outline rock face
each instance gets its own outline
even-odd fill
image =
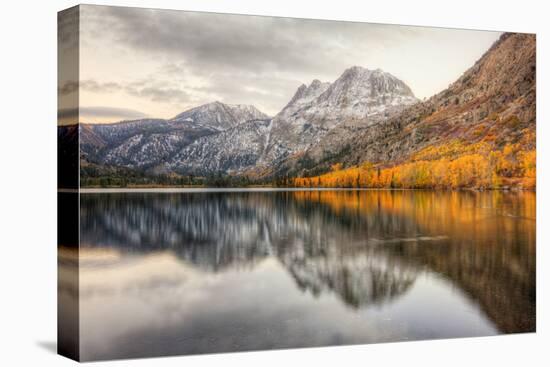
[[[316,79],[308,86],[303,85],[299,88],[290,102],[273,120],[273,125],[266,153],[260,162],[263,166],[277,165],[283,160],[294,155],[302,153],[314,145],[320,143],[325,136],[335,129],[345,135],[352,134],[357,130],[377,122],[400,111],[405,107],[418,101],[414,96],[410,88],[403,82],[392,75],[379,70],[370,70],[355,66],[348,69],[332,84],[320,82]],[[345,125],[349,129],[342,129]]]
[[[336,124],[341,121],[342,117],[362,119],[383,114],[393,107],[398,107],[412,104],[418,101],[408,86],[403,82],[392,75],[379,69],[371,70],[355,66],[348,69],[317,98],[302,109],[304,118],[315,120],[326,120]]]
[[[294,95],[287,105],[283,109],[277,116],[281,119],[290,119],[301,109],[305,106],[309,104],[323,93],[330,87],[330,83],[327,82],[323,83],[316,79],[311,82],[309,86],[303,84],[299,87]]]

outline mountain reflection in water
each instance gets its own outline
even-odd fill
[[[492,192],[351,191],[236,192],[82,194],[81,199],[80,302],[81,330],[81,351],[83,359],[99,359],[394,341],[535,331],[535,193]]]

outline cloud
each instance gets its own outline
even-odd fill
[[[62,86],[58,87],[58,93],[61,95],[67,95],[74,92],[78,90],[78,81],[68,80],[70,81],[65,82]]]
[[[148,98],[155,102],[169,102],[184,103],[188,102],[192,100],[190,95],[184,91],[176,88],[167,88],[151,87],[151,86],[140,88],[135,88],[131,86],[127,86],[125,89],[129,94],[135,96]]]
[[[100,82],[92,79],[88,79],[79,82],[73,81],[69,81],[59,87],[58,92],[63,95],[72,93],[80,89],[84,91],[88,91],[94,93],[112,93],[122,91],[134,96],[147,98],[155,102],[188,102],[192,100],[191,96],[186,92],[180,89],[176,88],[154,86],[148,81],[141,81],[128,83],[106,82]]]
[[[99,93],[109,93],[117,91],[123,87],[119,83],[111,82],[100,83],[94,80],[85,80],[80,82],[80,87],[89,91]]]
[[[97,93],[109,93],[117,91],[122,89],[122,87],[119,83],[111,82],[101,83],[94,80],[84,80],[79,82],[77,81],[69,80],[62,85],[58,88],[58,92],[63,95],[69,94],[74,92],[81,88],[81,89]]]
[[[148,116],[144,113],[136,110],[124,108],[109,107],[105,106],[89,106],[85,107],[80,107],[79,112],[80,120],[85,122],[86,119],[95,118],[114,118],[120,120],[134,119],[138,119],[147,117]]]
[[[86,90],[95,94],[121,92],[134,98],[156,102],[156,106],[147,103],[148,111],[160,117],[168,117],[196,105],[218,100],[228,103],[252,104],[269,114],[275,114],[285,105],[302,83],[308,84],[314,79],[331,82],[340,76],[345,69],[357,65],[373,69],[380,68],[404,80],[419,97],[430,96],[452,82],[478,58],[499,35],[495,32],[483,32],[349,22],[192,12],[167,10],[82,5],[81,10],[81,41],[86,78],[97,82],[81,86]],[[99,100],[98,104],[110,104]]]
[[[409,38],[422,33],[421,28],[404,27],[350,22],[222,14],[134,8],[100,7],[86,8],[85,13],[91,34],[99,35],[98,29],[109,29],[113,42],[149,54],[176,56],[183,58],[188,66],[195,71],[219,67],[226,71],[246,69],[257,74],[276,71],[280,73],[295,73],[301,71],[318,75],[333,74],[335,63],[341,71],[350,64],[342,59],[343,52],[360,51],[371,47],[370,41],[375,40],[377,46],[384,44],[397,44]]]

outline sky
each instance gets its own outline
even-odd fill
[[[147,117],[170,118],[190,108],[215,101],[232,104],[251,104],[269,115],[274,115],[286,105],[301,84],[308,84],[314,79],[333,82],[348,68],[355,65],[371,69],[379,68],[403,80],[419,98],[429,97],[444,89],[475,63],[502,33],[496,32],[373,24],[365,23],[238,15],[85,5],[80,8],[80,69],[79,101],[81,122],[103,123]],[[59,90],[60,95],[68,96],[75,93],[77,84],[64,81]]]

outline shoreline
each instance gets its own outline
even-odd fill
[[[536,192],[536,189],[508,188],[474,189],[470,188],[452,189],[430,189],[408,188],[327,188],[323,187],[319,188],[279,187],[173,187],[163,186],[161,187],[128,187],[124,188],[114,187],[109,188],[89,187],[85,187],[73,190],[70,192],[87,194],[100,193],[152,193],[156,192],[173,193],[191,193],[208,192],[212,193],[235,192],[288,192],[311,191],[420,191],[443,192],[486,192],[490,191],[511,192]],[[67,190],[58,189],[58,192],[64,192]]]

